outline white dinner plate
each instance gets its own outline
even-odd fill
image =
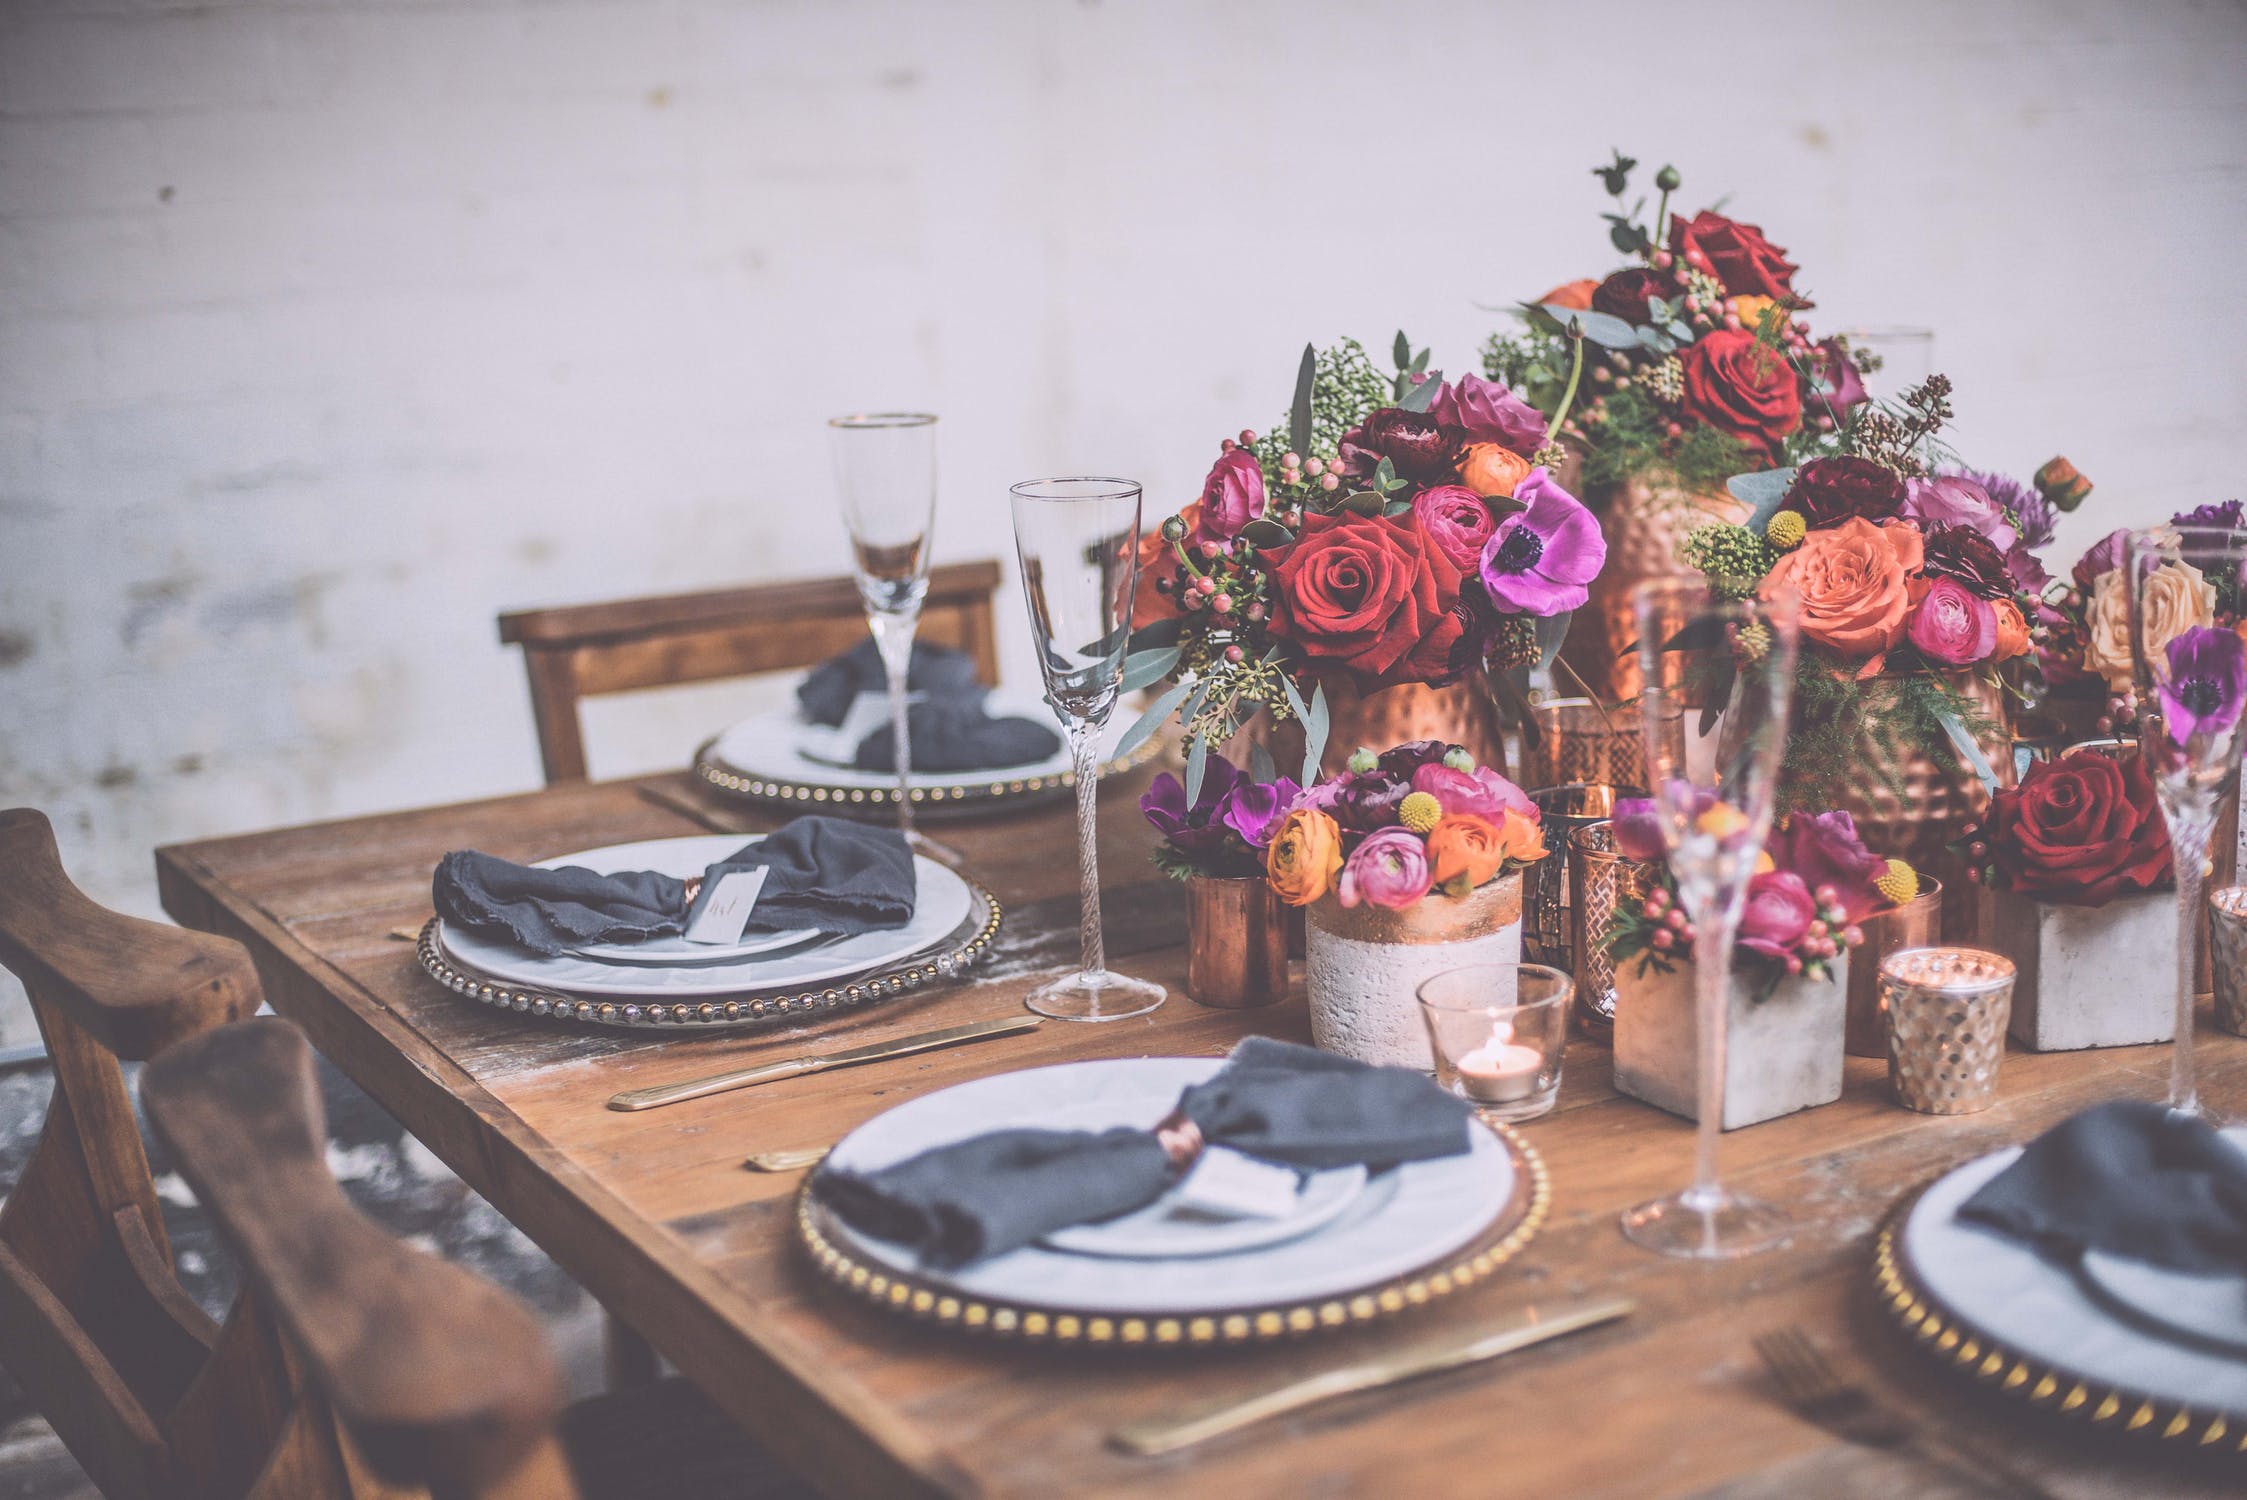
[[[1409,1163],[1376,1174],[1325,1226],[1279,1243],[1226,1254],[1143,1259],[1085,1255],[1034,1244],[957,1269],[929,1266],[908,1246],[875,1239],[822,1211],[818,1227],[838,1248],[864,1262],[969,1296],[1056,1310],[1106,1314],[1190,1315],[1337,1297],[1419,1270],[1468,1245],[1495,1223],[1514,1193],[1520,1168],[1506,1144],[1479,1123],[1470,1124],[1470,1151],[1454,1157]],[[1121,1124],[1150,1129],[1174,1108],[1183,1089],[1222,1068],[1222,1058],[1143,1058],[1079,1062],[983,1077],[904,1102],[847,1134],[826,1159],[832,1167],[863,1172],[887,1166],[932,1147],[1005,1127],[1050,1126],[1058,1119],[1089,1129]]]
[[[793,947],[823,936],[811,928],[770,932],[748,932],[732,944],[697,944],[680,937],[657,938],[638,943],[590,944],[568,950],[572,955],[606,962],[696,964],[726,961]],[[648,869],[680,879],[699,877],[713,860],[693,869],[677,868],[683,862],[677,839],[657,839],[608,846],[536,862],[533,867],[547,870],[579,865],[601,875]],[[761,836],[726,836],[731,846],[720,850],[719,859],[762,840]]]
[[[454,962],[503,981],[584,996],[684,999],[731,995],[812,985],[894,964],[943,941],[968,918],[975,904],[972,890],[954,870],[916,854],[917,908],[905,926],[715,962],[684,964],[623,963],[568,954],[548,958],[440,921],[438,937],[442,949]],[[616,857],[614,868],[644,868],[681,878],[697,874],[750,841],[741,835],[703,835],[614,846],[559,857],[559,862],[587,864]]]
[[[832,729],[812,724],[792,706],[755,715],[728,728],[713,744],[708,754],[724,769],[744,778],[780,784],[825,786],[844,790],[887,791],[895,788],[895,773],[885,770],[868,770],[833,763]],[[915,785],[931,789],[979,789],[993,782],[1058,777],[1072,768],[1065,738],[1054,754],[1037,761],[1015,766],[946,771],[914,771]],[[1060,735],[1060,723],[1041,695],[997,687],[986,698],[986,709],[994,718],[1021,717],[1052,725]],[[1137,714],[1120,703],[1104,732],[1102,756],[1106,761]]]
[[[1273,1217],[1216,1217],[1182,1200],[1176,1189],[1143,1209],[1105,1221],[1069,1227],[1044,1237],[1040,1244],[1065,1253],[1128,1259],[1178,1259],[1237,1253],[1282,1243],[1316,1231],[1346,1211],[1366,1189],[1369,1179],[1365,1167],[1355,1165],[1302,1175],[1291,1209]]]

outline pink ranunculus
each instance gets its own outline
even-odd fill
[[[1338,900],[1343,907],[1354,907],[1362,901],[1392,909],[1408,908],[1421,899],[1432,886],[1432,871],[1424,837],[1397,825],[1370,834],[1345,861],[1337,890]]]
[[[2002,554],[2019,542],[2019,531],[2006,519],[2004,511],[1981,484],[1958,474],[1909,479],[1902,514],[1929,529],[1939,525],[1966,525],[1986,536]]]
[[[1236,446],[1222,454],[1209,472],[1202,496],[1198,531],[1210,539],[1229,542],[1249,522],[1262,514],[1267,499],[1262,471],[1255,457],[1247,450]]]
[[[1498,524],[1487,503],[1472,490],[1460,485],[1442,485],[1423,489],[1412,501],[1414,515],[1431,543],[1458,568],[1471,574],[1477,567],[1482,550]]]
[[[1887,872],[1887,860],[1867,849],[1848,811],[1839,809],[1820,814],[1794,813],[1784,829],[1773,831],[1768,846],[1776,867],[1797,874],[1813,891],[1831,885],[1848,922],[1855,922],[1887,903],[1874,884]]]
[[[1485,766],[1464,773],[1438,763],[1420,766],[1412,775],[1412,789],[1435,797],[1446,815],[1481,816],[1495,827],[1503,825],[1504,815],[1510,811],[1537,823],[1541,816],[1534,802],[1515,783]]]
[[[1804,937],[1817,914],[1815,898],[1801,876],[1791,871],[1781,870],[1755,875],[1749,884],[1736,939],[1738,946],[1776,960],[1784,960]]]
[[[1440,422],[1463,430],[1469,441],[1494,441],[1523,457],[1532,457],[1546,440],[1547,424],[1544,416],[1501,383],[1468,373],[1455,384],[1445,382],[1427,409]]]
[[[1962,667],[1982,661],[1994,654],[1997,642],[1997,617],[1991,602],[1976,597],[1954,578],[1935,577],[1911,617],[1907,633],[1909,641],[1933,664]]]

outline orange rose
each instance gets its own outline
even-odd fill
[[[2025,654],[2029,650],[2030,640],[2026,619],[2013,600],[2001,598],[1992,602],[1997,621],[1997,641],[1992,661],[2002,661]]]
[[[1601,283],[1597,278],[1573,281],[1552,289],[1539,299],[1539,303],[1580,310],[1589,310],[1592,305],[1592,296]]]
[[[1341,831],[1333,818],[1319,809],[1295,809],[1284,817],[1266,852],[1267,882],[1284,903],[1296,906],[1311,905],[1329,892],[1342,865]]]
[[[1506,858],[1501,831],[1482,817],[1465,814],[1443,816],[1426,835],[1433,885],[1448,888],[1451,881],[1461,881],[1460,890],[1472,889],[1493,878],[1503,866]]]
[[[1512,497],[1516,484],[1527,475],[1531,467],[1529,460],[1495,442],[1472,443],[1466,450],[1460,466],[1462,484],[1481,498]]]
[[[1809,532],[1797,549],[1783,555],[1768,573],[1761,592],[1767,599],[1780,584],[1794,586],[1801,600],[1801,629],[1803,636],[1848,656],[1866,658],[1894,647],[1904,639],[1911,608],[1908,575],[1922,567],[1924,550],[1918,530],[1907,522],[1874,523],[1854,516],[1837,527]]]

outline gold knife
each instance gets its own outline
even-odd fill
[[[1635,1306],[1629,1299],[1610,1299],[1582,1305],[1552,1315],[1527,1310],[1498,1330],[1464,1340],[1452,1339],[1338,1368],[1182,1418],[1159,1418],[1124,1425],[1109,1434],[1110,1444],[1126,1452],[1143,1456],[1166,1454],[1340,1396],[1372,1390],[1433,1373],[1469,1365],[1626,1316]]]
[[[621,1111],[643,1110],[790,1077],[916,1053],[1036,1029],[1044,1018],[1032,1014],[929,1031],[836,1052],[795,1058],[726,1072],[687,1082],[648,1087],[618,1093],[609,1100],[609,1108]]]

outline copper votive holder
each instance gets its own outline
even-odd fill
[[[1861,918],[1857,924],[1863,934],[1864,943],[1848,951],[1845,1052],[1852,1056],[1879,1058],[1888,1056],[1889,1028],[1881,997],[1880,971],[1887,955],[1907,949],[1933,947],[1941,940],[1942,882],[1922,876],[1918,895],[1901,905]]]
[[[2247,885],[2228,885],[2208,892],[2206,917],[2209,930],[2215,1022],[2219,1027],[2236,1035],[2247,1036]]]
[[[1193,876],[1186,881],[1189,919],[1186,991],[1193,1001],[1213,1008],[1251,1008],[1275,1003],[1288,997],[1289,918],[1294,911],[1283,904],[1264,878]]]
[[[1576,830],[1610,818],[1617,798],[1644,794],[1606,783],[1577,783],[1540,787],[1528,794],[1539,810],[1546,856],[1524,871],[1523,955],[1530,961],[1567,970],[1572,968],[1573,932],[1570,916],[1573,900],[1568,840]]]
[[[1609,706],[1581,697],[1545,700],[1532,710],[1538,744],[1526,732],[1522,739],[1522,775],[1516,780],[1525,787],[1553,787],[1571,784],[1635,785],[1644,779],[1646,761],[1640,704],[1635,701]],[[1685,743],[1684,707],[1672,704],[1660,720],[1663,742],[1675,760],[1682,761]]]
[[[1998,1074],[2004,1055],[2016,969],[2012,960],[1990,951],[1961,947],[1931,947],[1892,952],[1879,968],[1882,1002],[1889,1019],[1889,1074],[1896,1101],[1909,1109],[1941,1116],[1984,1110],[1995,1102]]]
[[[1614,962],[1602,945],[1613,915],[1621,903],[1643,901],[1660,880],[1664,861],[1628,859],[1613,848],[1613,823],[1604,820],[1574,830],[1569,837],[1568,851],[1574,895],[1571,928],[1576,1017],[1585,1030],[1596,1035],[1612,1030],[1617,992]]]

